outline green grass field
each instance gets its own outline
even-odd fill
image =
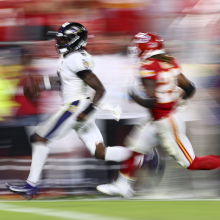
[[[215,220],[220,219],[220,201],[211,201],[207,200],[199,201],[151,201],[129,200],[90,200],[85,201],[79,200],[65,201],[57,200],[51,201],[41,200],[6,202],[0,200],[0,220],[43,220],[62,219],[85,220],[148,220],[161,220],[159,219],[168,220]]]

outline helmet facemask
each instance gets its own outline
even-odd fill
[[[57,43],[55,45],[57,53],[62,54],[68,52],[68,45],[69,39],[68,41],[68,36],[63,35],[62,33],[58,33],[56,37],[56,39]]]

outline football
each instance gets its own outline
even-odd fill
[[[32,102],[36,101],[40,96],[40,90],[37,78],[35,76],[27,75],[26,75],[24,79],[23,86],[23,90],[25,98],[29,101]]]

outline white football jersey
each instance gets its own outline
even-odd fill
[[[83,83],[85,82],[77,76],[77,72],[84,70],[93,70],[94,64],[93,57],[84,50],[78,50],[66,55],[65,58],[62,54],[59,60],[58,69],[57,73],[60,79],[61,83],[61,91],[63,99],[64,104],[73,102],[74,101],[86,98],[88,96],[87,93],[87,84]]]

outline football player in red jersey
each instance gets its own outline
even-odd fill
[[[179,66],[174,58],[166,54],[163,45],[163,39],[155,33],[138,33],[132,41],[130,49],[134,51],[140,60],[139,71],[141,81],[146,93],[146,97],[140,96],[133,88],[129,88],[128,93],[133,100],[140,105],[150,110],[152,117],[152,121],[149,123],[141,126],[139,125],[135,127],[128,136],[125,141],[126,146],[135,152],[142,153],[146,153],[153,147],[160,143],[164,150],[177,161],[178,164],[190,170],[210,170],[220,167],[220,156],[211,155],[200,157],[195,156],[192,146],[186,135],[185,124],[178,115],[177,108],[177,104],[180,99],[185,100],[190,98],[194,95],[196,90],[195,85],[182,74]],[[106,184],[97,186],[97,189],[101,192],[111,195],[132,195],[131,187],[132,181],[132,175],[135,167],[130,163],[129,168],[122,170],[119,174],[117,181],[112,184]],[[180,87],[182,92],[180,97]]]

